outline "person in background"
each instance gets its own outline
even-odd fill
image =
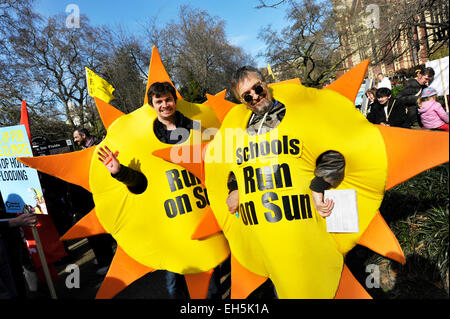
[[[422,123],[424,128],[429,129],[434,129],[441,130],[449,132],[449,115],[444,110],[441,104],[436,101],[437,96],[437,92],[434,88],[428,87],[423,90],[421,97],[418,101],[418,112],[421,118]]]
[[[378,73],[377,77],[378,81],[377,89],[383,88],[383,87],[387,88],[391,90],[392,88],[391,82],[390,82],[389,78],[384,76],[382,73]]]
[[[80,146],[84,149],[92,146],[98,144],[96,140],[90,133],[86,128],[77,128],[79,129],[75,129],[73,133],[73,137],[74,143]]]
[[[91,236],[87,238],[90,245],[96,257],[96,261],[98,264],[97,274],[102,276],[106,274],[114,256],[114,251],[113,247],[115,243],[111,235],[107,234],[100,234],[102,235]],[[69,184],[69,194],[72,206],[75,213],[75,219],[78,221],[90,212],[95,206],[93,199],[92,194],[83,188],[77,185]],[[79,128],[73,131],[73,139],[75,144],[79,145],[83,149],[95,146],[98,142],[90,133],[86,128]]]
[[[373,105],[371,111],[367,116],[368,121],[374,124],[379,124],[381,125],[408,128],[408,120],[406,114],[406,109],[400,105],[396,103],[396,99],[392,98],[392,94],[390,89],[385,88],[377,89],[376,94],[377,101]]]
[[[366,110],[367,115],[371,110],[373,105],[376,100],[376,93],[377,89],[376,88],[372,88],[368,90],[367,90],[365,94],[368,100],[368,104]]]
[[[416,70],[416,77],[413,79],[409,79],[405,85],[396,97],[397,103],[403,107],[407,108],[407,112],[408,122],[409,126],[416,126],[420,125],[420,117],[417,110],[418,106],[417,102],[421,95],[423,89],[427,87],[432,81],[435,74],[433,68],[429,67],[426,68],[421,66]]]
[[[22,213],[16,217],[9,218],[0,220],[0,299],[4,299],[25,298],[25,280],[22,275],[21,279],[14,272],[15,269],[20,269],[20,273],[22,270],[22,266],[19,251],[17,251],[13,254],[9,253],[2,239],[2,236],[10,237],[7,233],[11,230],[16,230],[20,227],[31,226],[35,226],[38,220],[35,214]],[[14,246],[15,250],[21,249],[19,245],[23,242],[20,236],[15,236]],[[14,260],[10,260],[11,256]]]

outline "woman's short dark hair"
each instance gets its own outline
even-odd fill
[[[433,68],[431,67],[425,67],[422,65],[420,66],[418,66],[415,71],[417,75],[417,73],[419,73],[424,76],[427,75],[431,77],[433,77],[435,76],[435,72]]]
[[[149,105],[153,106],[152,102],[152,98],[154,95],[157,99],[158,98],[169,93],[173,96],[175,103],[177,99],[176,91],[172,84],[168,82],[154,82],[149,88],[148,92],[147,93]]]

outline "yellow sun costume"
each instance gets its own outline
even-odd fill
[[[204,238],[221,229],[229,241],[232,257],[232,298],[244,298],[268,278],[272,280],[280,298],[371,298],[344,265],[344,255],[357,244],[364,245],[383,255],[403,263],[405,259],[400,246],[378,211],[385,190],[428,168],[448,161],[448,133],[426,132],[371,125],[352,103],[367,71],[368,61],[365,61],[324,90],[307,88],[298,83],[276,83],[271,87],[274,98],[286,105],[286,115],[278,127],[264,135],[250,136],[245,132],[251,113],[244,105],[231,105],[216,98],[211,102],[223,124],[213,141],[204,146],[204,167],[191,168],[205,183],[210,195],[211,206],[214,216],[207,216],[195,233],[195,238]],[[325,220],[315,211],[309,187],[318,156],[329,150],[339,151],[346,159],[345,178],[337,189],[356,189],[359,215],[359,233],[327,233]],[[231,171],[235,174],[239,189],[239,217],[230,214],[225,203],[228,195],[227,180]],[[169,161],[168,150],[154,153]],[[420,154],[421,159],[408,158]],[[410,166],[404,167],[405,158]]]
[[[213,269],[229,256],[228,244],[223,234],[217,234],[205,240],[200,241],[191,239],[191,235],[209,208],[206,189],[194,175],[178,165],[170,163],[152,155],[152,151],[168,146],[158,140],[153,131],[153,125],[157,118],[156,113],[150,105],[146,104],[132,113],[125,115],[99,99],[95,99],[98,108],[108,132],[106,138],[96,147],[73,153],[32,159],[27,164],[76,184],[81,185],[92,192],[95,204],[95,209],[64,235],[62,239],[72,239],[102,233],[110,233],[117,242],[118,249],[109,271],[97,295],[98,298],[111,298],[127,285],[150,271],[162,269],[186,275],[189,292],[192,298],[205,298],[209,281]],[[148,183],[146,190],[140,194],[134,194],[123,184],[113,178],[96,156],[96,149],[105,145],[114,150],[119,150],[121,163],[141,172],[146,176]],[[177,103],[177,109],[192,120],[199,120],[204,127],[218,127],[220,123],[212,109],[204,105],[189,103],[180,99]],[[155,48],[150,65],[148,87],[155,81],[170,81],[162,64],[158,53]],[[201,132],[191,130],[189,139],[178,146],[201,144]],[[77,164],[68,166],[71,160],[78,159]],[[197,155],[191,153],[193,160]]]

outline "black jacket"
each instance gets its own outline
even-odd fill
[[[183,142],[189,138],[190,130],[194,128],[194,121],[186,117],[178,111],[176,111],[175,116],[175,123],[176,129],[173,131],[168,131],[164,125],[158,120],[155,121],[154,126],[154,132],[157,138],[162,142],[168,144],[175,144]]]
[[[396,97],[397,101],[397,103],[406,107],[417,106],[417,101],[420,96],[422,91],[424,87],[420,85],[416,79],[409,79],[405,85]]]
[[[409,127],[408,122],[406,110],[405,106],[403,106],[395,99],[391,98],[388,102],[387,111],[388,116],[387,117],[383,106],[377,100],[372,105],[370,113],[367,115],[367,119],[374,124],[378,124],[385,123],[391,126],[398,127],[402,127],[406,128]]]

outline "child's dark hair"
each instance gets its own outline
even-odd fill
[[[379,98],[388,96],[392,95],[392,91],[389,89],[385,87],[384,87],[377,89],[376,94],[376,98]]]
[[[149,88],[148,92],[147,93],[149,105],[153,106],[152,101],[152,97],[154,96],[158,98],[169,93],[173,96],[173,97],[176,104],[177,98],[176,91],[172,84],[168,82],[154,82]]]

